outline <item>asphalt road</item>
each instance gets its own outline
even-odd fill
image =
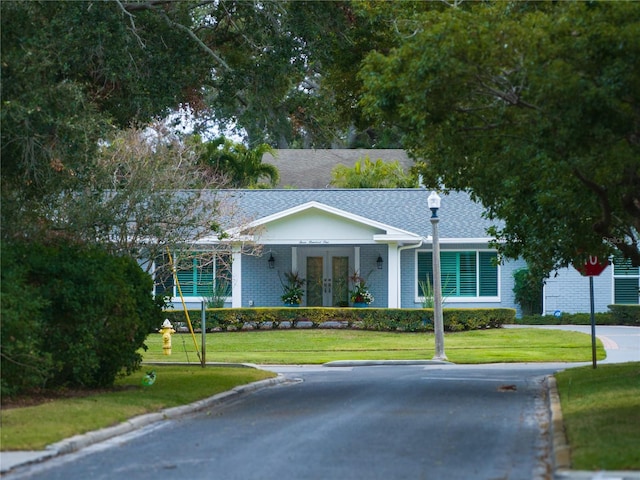
[[[530,480],[551,478],[546,391],[542,384],[543,377],[567,366],[560,364],[477,365],[475,366],[435,365],[347,367],[272,367],[292,380],[289,384],[264,389],[242,396],[237,401],[174,420],[160,422],[140,430],[43,463],[20,468],[3,479],[181,479],[270,480],[307,479],[338,480],[443,479]]]

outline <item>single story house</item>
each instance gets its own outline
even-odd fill
[[[348,303],[349,277],[356,273],[365,278],[374,298],[371,307],[392,308],[421,308],[423,299],[421,285],[432,273],[432,228],[427,200],[431,192],[424,189],[322,189],[227,190],[221,193],[232,196],[247,223],[233,226],[223,240],[213,237],[199,241],[198,248],[205,250],[220,242],[232,242],[232,262],[215,262],[202,269],[195,260],[191,267],[178,273],[186,306],[196,309],[211,295],[212,285],[225,278],[225,307],[251,307],[282,306],[282,283],[285,272],[298,272],[306,281],[302,306],[340,306]],[[462,191],[443,195],[438,215],[444,307],[506,307],[520,309],[513,298],[514,272],[526,266],[523,260],[497,262],[497,252],[489,246],[490,239],[486,232],[491,222],[482,216],[484,208]],[[549,279],[544,288],[544,314],[589,312],[589,281],[573,269],[565,269]],[[594,282],[596,311],[605,311],[610,303],[638,303],[638,268],[621,265],[607,268]],[[181,308],[181,300],[172,280],[163,284],[171,290],[174,307]],[[243,254],[242,244],[248,242],[262,245],[259,254]]]

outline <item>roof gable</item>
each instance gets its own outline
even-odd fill
[[[373,243],[393,239],[397,241],[419,241],[422,236],[316,201],[311,201],[276,213],[266,216],[238,229],[239,231],[252,230],[261,227],[260,242],[265,243],[283,242],[290,243]]]
[[[389,235],[393,230],[423,237],[430,237],[432,229],[429,219],[431,214],[427,206],[427,198],[430,191],[423,189],[329,189],[307,190],[275,190],[225,190],[217,193],[231,197],[242,213],[241,218],[250,219],[241,225],[235,225],[235,232],[249,225],[264,225],[312,208],[334,215],[334,220],[343,222],[350,221],[369,227],[372,233],[374,229],[386,230]],[[483,217],[484,209],[480,204],[472,201],[468,194],[460,191],[442,195],[442,203],[440,211],[439,233],[442,241],[466,239],[477,241],[488,239],[487,228],[493,224],[500,223],[490,221]]]

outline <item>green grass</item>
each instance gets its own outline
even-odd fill
[[[162,356],[162,340],[160,334],[151,334],[147,340],[148,349],[144,354],[144,361],[194,362],[194,366],[149,366],[132,376],[118,381],[119,390],[82,398],[60,399],[41,405],[0,411],[2,450],[41,449],[50,444],[77,434],[116,424],[134,416],[192,402],[252,381],[274,375],[260,370],[244,368],[200,368],[191,335],[177,334],[173,336],[173,351],[171,356]],[[394,333],[347,330],[276,330],[278,331],[241,332],[207,335],[207,361],[267,364],[317,364],[334,360],[355,359],[431,359],[434,354],[434,339],[432,334]],[[525,362],[589,362],[591,358],[591,341],[589,335],[573,332],[533,329],[495,329],[445,334],[445,350],[450,360],[457,363]],[[154,386],[142,388],[141,382],[144,372],[153,368],[159,376]],[[604,358],[604,350],[598,340],[598,359]],[[200,349],[201,341],[198,334],[195,341]]]
[[[353,330],[316,330],[283,330],[222,333],[209,333],[206,337],[206,361],[211,362],[230,362],[264,364],[319,364],[334,360],[382,360],[431,359],[434,355],[434,335],[424,333],[396,333]],[[591,337],[584,333],[534,329],[491,329],[445,334],[445,352],[451,362],[468,364],[510,362],[591,362]],[[147,339],[148,350],[142,354],[145,362],[169,361],[200,363],[195,349],[201,350],[201,337],[197,333],[195,344],[191,334],[175,334],[172,339],[172,356],[162,355],[162,339],[160,334],[152,334]],[[598,339],[597,359],[605,359],[604,349]]]
[[[566,432],[571,449],[572,468],[580,470],[640,470],[640,362],[622,364],[600,365],[594,370],[591,366],[566,370],[556,375],[561,402]]]
[[[1,426],[1,450],[27,450],[42,449],[48,445],[75,435],[117,424],[135,416],[189,403],[229,390],[236,386],[276,376],[271,372],[249,368],[220,368],[193,366],[156,366],[157,380],[152,386],[142,387],[141,381],[147,369],[129,377],[118,380],[116,391],[88,396],[54,400],[44,404],[29,407],[6,409],[0,411]]]

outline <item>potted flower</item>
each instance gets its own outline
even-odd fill
[[[284,274],[285,280],[280,279],[283,289],[283,293],[281,297],[282,300],[286,306],[300,306],[304,292],[303,288],[305,283],[305,279],[301,278],[297,272],[288,272]]]
[[[366,279],[362,277],[356,272],[349,278],[353,284],[353,289],[349,291],[350,299],[354,307],[365,307],[374,301],[374,297],[370,292],[368,287],[366,283]]]

